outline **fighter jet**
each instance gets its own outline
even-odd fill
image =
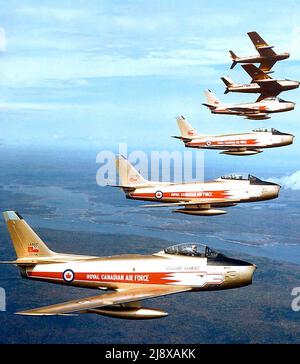
[[[251,284],[256,266],[245,261],[230,258],[208,247],[197,244],[184,244],[172,246],[152,255],[123,255],[102,257],[54,253],[47,246],[18,213],[13,211],[7,211],[3,213],[12,241],[17,256],[17,260],[0,263],[17,265],[23,278],[39,281],[71,286],[113,291],[104,294],[81,298],[48,306],[17,312],[20,315],[46,316],[59,315],[95,314],[127,319],[152,319],[165,317],[169,314],[157,308],[146,308],[141,306],[142,300],[183,292],[221,290],[242,287]],[[57,289],[56,295],[60,294]]]
[[[144,179],[139,173],[122,155],[116,156],[116,165],[120,180],[120,184],[113,187],[118,187],[122,189],[128,199],[158,202],[158,204],[145,205],[142,207],[183,207],[172,211],[178,213],[200,216],[208,216],[225,214],[228,211],[215,208],[217,207],[230,207],[245,202],[252,202],[268,200],[277,198],[280,190],[280,185],[270,182],[263,181],[256,177],[251,175],[235,175],[235,174],[223,176],[208,182],[186,183],[154,182]]]
[[[209,135],[199,134],[186,120],[183,116],[177,118],[178,126],[180,130],[181,136],[172,136],[175,138],[182,140],[187,148],[192,148],[207,149],[224,150],[219,154],[223,154],[239,156],[246,156],[261,153],[263,148],[269,148],[285,146],[293,143],[294,135],[281,132],[273,128],[271,130],[265,129],[256,129],[248,133],[216,135]]]
[[[295,103],[290,101],[286,101],[282,99],[278,98],[267,98],[258,102],[245,103],[235,104],[223,104],[210,90],[206,90],[204,93],[207,100],[203,105],[209,108],[213,114],[219,114],[232,115],[243,116],[247,119],[255,120],[259,120],[270,119],[269,113],[276,113],[289,111],[294,109]]]
[[[275,80],[255,66],[251,64],[242,65],[242,66],[252,79],[250,84],[238,84],[228,77],[221,77],[222,81],[225,83],[226,87],[225,94],[229,92],[255,93],[259,93],[261,94],[257,100],[257,102],[265,99],[269,97],[274,97],[278,96],[281,92],[298,88],[300,82],[286,79],[284,80]]]
[[[230,69],[234,68],[237,63],[260,63],[259,67],[262,71],[266,72],[270,72],[270,71],[276,62],[289,58],[290,54],[286,52],[279,54],[276,53],[272,50],[273,46],[269,46],[260,36],[257,32],[249,32],[247,33],[255,47],[259,55],[246,57],[238,57],[233,51],[229,51],[231,58],[233,62]]]

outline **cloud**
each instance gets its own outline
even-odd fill
[[[6,50],[6,36],[4,28],[0,28],[0,52],[5,52]]]
[[[283,176],[279,178],[273,177],[265,180],[273,182],[280,184],[283,187],[287,189],[296,190],[300,190],[300,169],[292,174],[287,176]]]

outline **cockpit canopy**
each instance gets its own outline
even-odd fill
[[[266,98],[262,101],[276,101],[282,103],[289,102],[278,97],[269,97],[267,98]]]
[[[250,181],[258,178],[254,176],[249,174],[239,174],[234,173],[230,174],[224,175],[220,177],[221,179],[232,180],[246,180]]]
[[[220,177],[221,179],[230,180],[236,180],[249,181],[250,185],[274,185],[274,183],[265,181],[262,180],[257,177],[250,174],[228,174],[230,175],[225,175]]]
[[[276,99],[280,102],[284,102],[282,103],[288,102],[286,100],[279,98]]]
[[[230,258],[219,252],[203,244],[197,243],[187,243],[181,244],[171,246],[163,250],[165,254],[179,256],[183,256],[199,258],[207,258],[206,262],[209,267],[209,265],[242,266],[248,266],[253,264],[241,260],[235,259]]]
[[[167,254],[176,255],[191,256],[198,257],[215,259],[218,257],[224,257],[224,255],[215,250],[214,250],[209,247],[202,244],[196,243],[190,243],[188,244],[180,244],[171,246],[165,249],[164,248],[164,253]]]
[[[253,132],[269,132],[273,134],[271,135],[286,135],[286,134],[281,132],[274,128],[269,129],[265,128],[256,128],[258,129],[254,129]]]

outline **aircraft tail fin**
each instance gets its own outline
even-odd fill
[[[143,178],[141,175],[124,156],[120,155],[116,155],[116,167],[119,175],[120,181],[120,187],[137,187],[141,185],[145,185],[149,184],[149,181]]]
[[[233,61],[231,66],[230,69],[232,69],[236,66],[238,57],[234,52],[230,50],[230,52],[229,50],[230,56],[232,60]]]
[[[178,126],[179,127],[182,139],[186,139],[190,140],[197,136],[198,136],[198,134],[196,130],[190,125],[183,116],[181,116],[176,118]]]
[[[211,90],[205,90],[204,93],[205,97],[207,101],[208,102],[203,104],[212,110],[216,108],[221,104],[219,99],[215,96]]]
[[[229,91],[229,87],[232,87],[238,85],[228,76],[224,77],[221,77],[221,79],[226,86],[225,94],[227,94]]]
[[[43,257],[50,257],[56,254],[55,252],[51,251],[35,232],[32,229],[18,212],[12,211],[6,211],[2,213],[7,226],[16,254],[18,259],[26,258]]]

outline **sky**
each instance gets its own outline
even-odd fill
[[[221,100],[228,103],[254,101],[257,95],[224,94],[224,86],[220,80],[220,76],[229,75],[238,82],[246,82],[250,79],[239,66],[230,71],[229,48],[242,56],[252,55],[254,50],[246,32],[256,30],[279,52],[291,52],[290,60],[276,63],[274,77],[300,80],[300,2],[295,0],[272,1],[272,8],[269,1],[231,1],[230,5],[222,0],[209,1],[177,0],[157,1],[126,0],[18,1],[14,0],[0,4],[0,141],[5,146],[37,146],[109,149],[115,150],[120,142],[126,142],[134,149],[177,150],[183,147],[169,136],[178,134],[175,119],[176,115],[184,115],[197,130],[205,134],[217,134],[249,131],[258,127],[273,127],[296,135],[300,130],[298,107],[294,112],[275,115],[268,121],[249,121],[239,117],[211,115],[201,104],[204,100],[203,91],[208,88],[213,90]],[[296,170],[296,161],[290,155],[300,153],[300,148],[296,138],[293,146],[272,151],[272,163],[281,160],[292,166],[291,172]],[[299,89],[280,95],[286,99],[298,102]],[[269,151],[255,158],[265,160],[270,159]]]

